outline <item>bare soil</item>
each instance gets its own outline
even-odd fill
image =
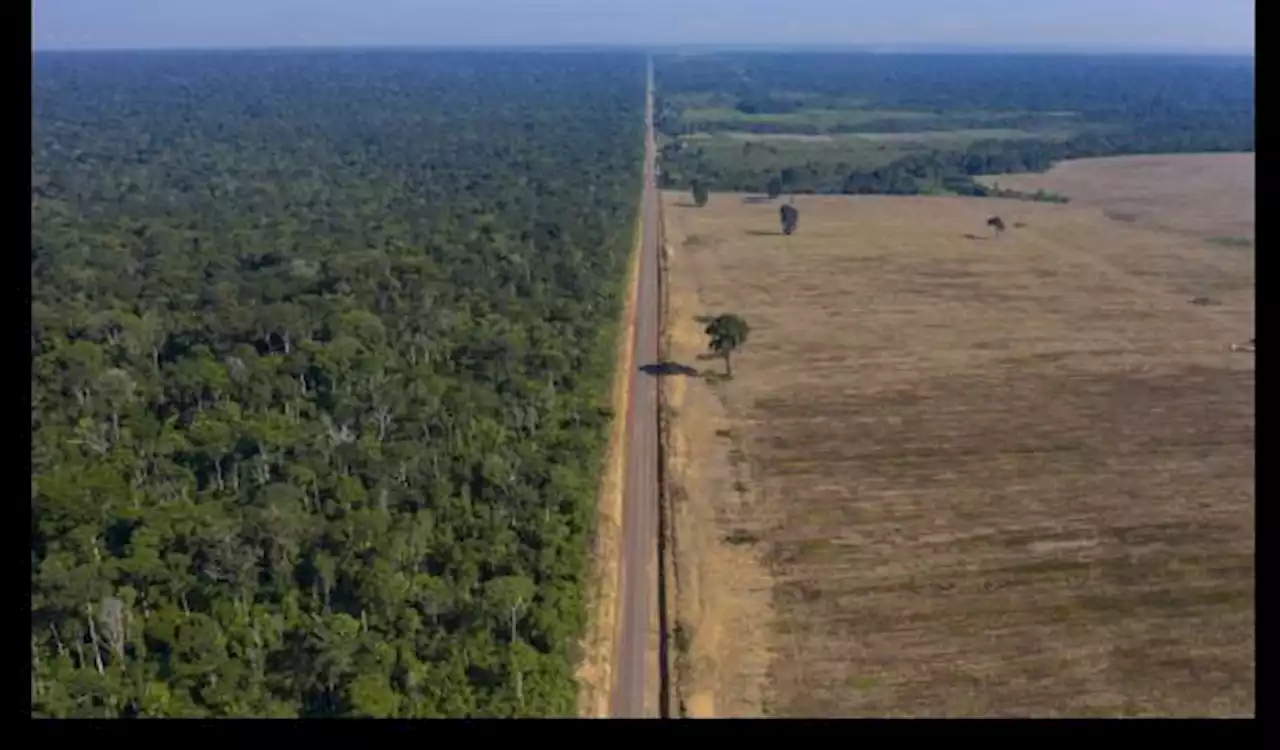
[[[753,330],[734,362],[734,380],[675,374],[663,377],[672,423],[667,450],[674,513],[678,693],[692,716],[1220,716],[1254,714],[1254,355],[1227,349],[1254,336],[1253,254],[1207,244],[1198,236],[1106,218],[1103,207],[957,198],[799,197],[800,227],[791,238],[778,233],[778,207],[717,193],[703,209],[682,207],[683,193],[663,196],[669,268],[668,357],[703,374],[723,372],[723,362],[699,359],[706,345],[699,316],[735,311]],[[1001,215],[1010,229],[998,237],[984,225],[990,215]],[[1200,229],[1230,224],[1205,207]]]
[[[1001,187],[1028,192],[1043,190],[1072,198],[1073,205],[1095,207],[1113,220],[1196,237],[1223,245],[1251,249],[1254,239],[1255,155],[1250,153],[1233,154],[1178,154],[1087,159],[1062,162],[1043,174],[1006,175],[981,178],[988,184],[999,182]]]

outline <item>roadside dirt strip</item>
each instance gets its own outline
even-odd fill
[[[648,672],[659,665],[648,663],[651,620],[658,612],[655,583],[659,492],[658,474],[659,448],[657,379],[640,369],[657,362],[661,313],[658,272],[659,226],[658,222],[659,200],[655,177],[656,150],[652,126],[653,85],[650,67],[646,109],[646,149],[642,206],[642,235],[636,297],[635,337],[627,418],[627,460],[624,494],[617,647],[614,672],[615,677],[610,714],[617,718],[640,718],[646,715]]]

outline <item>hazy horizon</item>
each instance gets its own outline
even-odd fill
[[[607,4],[585,0],[471,0],[465,3],[436,0],[228,0],[215,4],[183,0],[44,0],[33,7],[32,43],[34,51],[345,48],[643,48],[657,51],[735,49],[846,49],[851,51],[1096,54],[1202,54],[1254,56],[1254,3],[1234,0],[1207,3],[1182,0],[1079,0],[1073,4],[1034,5],[1014,0],[973,0],[962,5],[942,0],[898,0],[890,5],[852,0],[814,0],[788,7],[773,0],[612,0]]]

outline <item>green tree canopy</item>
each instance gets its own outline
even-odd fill
[[[750,330],[748,324],[738,315],[725,313],[717,316],[709,322],[704,331],[709,337],[708,347],[711,352],[723,357],[726,365],[726,375],[732,379],[732,370],[731,359],[733,352],[739,349],[746,343]]]
[[[643,173],[643,57],[637,54],[386,52],[362,54],[37,53],[33,59],[32,222],[32,713],[43,717],[572,716],[577,695],[572,659],[586,619],[583,597],[619,316]]]

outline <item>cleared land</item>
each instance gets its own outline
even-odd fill
[[[684,208],[685,194],[667,193],[664,206],[670,272],[667,356],[678,363],[717,373],[724,365],[698,359],[706,343],[696,316],[729,310],[744,315],[754,330],[729,382],[671,375],[663,379],[673,425],[667,446],[676,538],[677,677],[683,708],[694,716],[1038,715],[1252,715],[1254,711],[1254,355],[1227,352],[1227,343],[1253,337],[1253,254],[1105,218],[1101,207],[953,198],[799,197],[800,233],[788,239],[777,233],[777,205],[744,203],[740,195],[714,194],[705,209]],[[983,222],[1001,214],[1011,231],[990,238]]]
[[[1026,192],[1041,190],[1068,196],[1078,205],[1100,208],[1110,218],[1144,227],[1176,232],[1204,239],[1218,245],[1252,248],[1254,240],[1255,154],[1176,154],[1076,160],[1061,163],[1045,173],[980,178],[986,183]]]

